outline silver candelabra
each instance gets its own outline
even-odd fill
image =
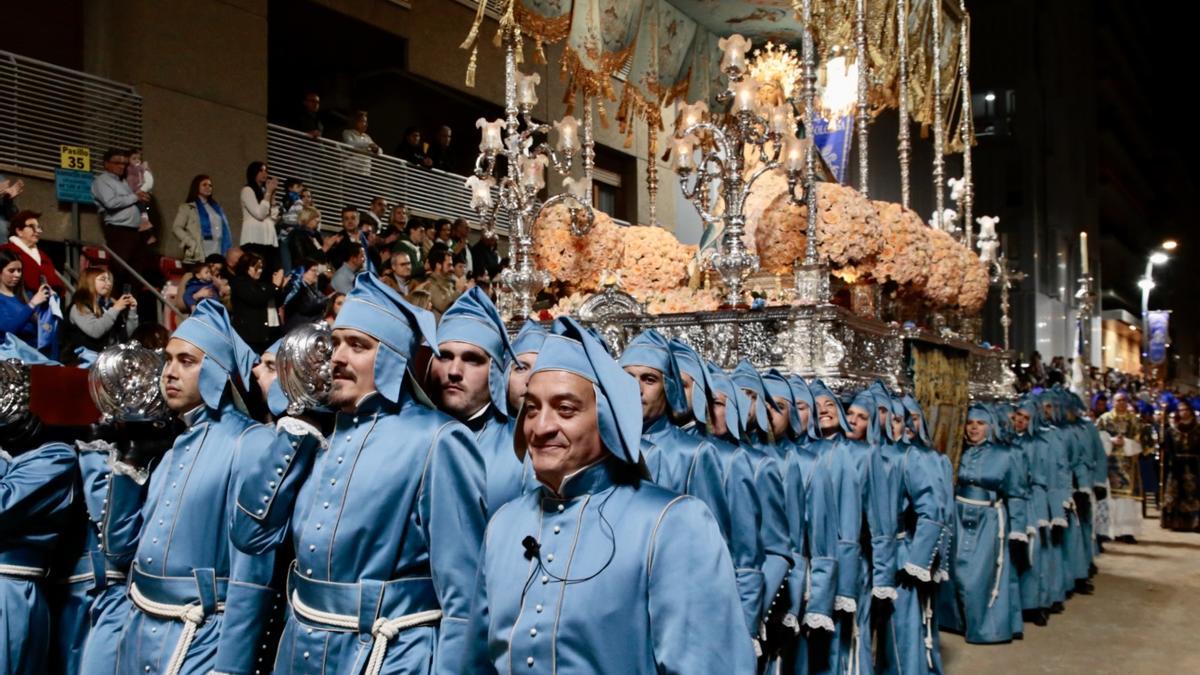
[[[743,290],[746,277],[758,269],[759,258],[748,250],[743,239],[745,231],[744,205],[754,183],[770,171],[785,167],[794,203],[801,200],[795,196],[795,187],[804,165],[804,144],[795,136],[795,114],[793,100],[763,110],[756,102],[758,82],[748,77],[746,57],[752,43],[738,34],[719,41],[725,52],[721,69],[728,78],[728,88],[717,97],[718,102],[729,105],[729,114],[721,121],[697,121],[685,116],[683,129],[676,134],[673,151],[674,165],[684,196],[692,202],[708,229],[721,225],[723,229],[720,250],[711,256],[711,266],[720,276],[727,290],[725,304],[731,307],[744,306]],[[757,158],[757,164],[747,176],[746,151]],[[717,214],[716,194],[721,196],[723,210]],[[697,163],[694,153],[697,149],[702,153]]]
[[[570,229],[575,236],[584,236],[596,222],[591,197],[591,176],[594,159],[594,144],[591,134],[591,101],[585,99],[582,145],[580,141],[580,123],[570,115],[551,125],[534,122],[531,113],[537,102],[536,88],[540,81],[538,73],[527,75],[517,70],[518,28],[515,23],[502,25],[501,35],[505,53],[505,118],[491,121],[482,118],[477,121],[482,137],[474,173],[465,183],[472,193],[471,204],[480,216],[480,228],[486,234],[493,234],[497,215],[502,210],[509,215],[511,266],[500,273],[499,282],[510,289],[514,297],[513,319],[529,317],[538,292],[551,282],[548,272],[537,268],[533,255],[533,225],[545,209],[559,203],[567,204],[570,212]],[[545,186],[545,171],[548,166],[563,177],[570,176],[574,158],[582,150],[584,177],[582,181],[565,180],[568,190],[540,203],[536,196]],[[497,179],[496,160],[502,154],[506,160],[505,174]],[[557,147],[551,147],[547,141],[552,125],[558,135]],[[498,199],[491,192],[498,187]]]

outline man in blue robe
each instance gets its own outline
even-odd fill
[[[1048,612],[1052,602],[1047,584],[1049,571],[1051,527],[1051,514],[1048,495],[1051,453],[1044,436],[1039,406],[1035,400],[1027,398],[1021,400],[1012,413],[1013,432],[1012,447],[1022,454],[1028,475],[1027,524],[1030,529],[1029,556],[1032,564],[1019,571],[1022,610],[1026,620],[1040,626],[1046,625]]]
[[[701,673],[747,675],[754,672],[753,649],[739,618],[741,614],[732,564],[717,524],[708,508],[696,498],[677,495],[645,480],[640,463],[642,420],[637,385],[593,337],[573,320],[560,318],[542,347],[528,384],[515,444],[517,453],[529,455],[541,488],[503,506],[491,520],[483,547],[472,625],[471,658],[463,673],[559,673],[563,675],[626,675],[632,673]]]
[[[770,432],[769,409],[778,409],[777,404],[767,394],[760,374],[749,361],[742,359],[731,374],[731,378],[738,389],[738,404],[746,419],[742,445],[751,456],[755,471],[755,482],[762,509],[761,534],[764,551],[763,571],[764,579],[764,605],[760,620],[765,625],[773,616],[782,622],[787,612],[787,596],[783,594],[784,584],[794,564],[783,467],[774,448],[770,447]]]
[[[49,672],[51,610],[47,598],[46,578],[53,562],[56,547],[77,516],[75,487],[79,473],[74,449],[64,443],[40,443],[36,418],[0,422],[0,675],[20,675]],[[45,358],[12,336],[0,334],[0,358],[43,364]]]
[[[837,546],[837,514],[829,475],[820,467],[815,453],[797,446],[797,437],[810,431],[802,427],[793,392],[793,385],[778,371],[772,370],[762,378],[766,394],[776,405],[767,407],[770,427],[770,438],[782,470],[790,539],[794,564],[787,577],[786,609],[782,625],[785,630],[777,631],[775,637],[784,638],[775,647],[779,649],[782,673],[807,673],[808,639],[827,641],[833,630],[833,603]]]
[[[420,343],[439,344],[432,314],[414,306],[368,272],[359,276],[333,327],[332,390],[328,406],[338,411],[331,437],[323,439],[315,427],[298,418],[286,417],[278,423],[281,441],[241,485],[233,528],[234,545],[251,553],[273,550],[290,538],[296,557],[288,580],[290,609],[275,663],[275,673],[456,673],[461,670],[472,591],[485,520],[484,462],[471,430],[425,403],[409,364]]]
[[[166,346],[161,385],[169,409],[182,418],[185,429],[157,464],[148,468],[130,457],[114,462],[101,530],[103,551],[116,569],[130,568],[128,594],[132,605],[117,650],[117,673],[250,673],[263,665],[255,662],[269,615],[277,609],[279,594],[271,588],[273,555],[250,555],[232,548],[228,527],[236,511],[237,488],[247,468],[261,462],[276,439],[273,430],[257,424],[240,410],[233,379],[247,388],[256,356],[234,330],[224,306],[213,300],[203,300],[189,319],[181,324]]]
[[[709,391],[706,432],[702,432],[718,449],[724,462],[727,486],[730,490],[731,518],[731,547],[737,551],[734,556],[739,591],[742,601],[747,627],[753,639],[757,655],[761,655],[760,631],[765,602],[763,564],[765,556],[762,525],[763,517],[763,504],[757,481],[755,457],[742,446],[741,439],[745,432],[745,414],[740,407],[738,391],[729,375],[715,364],[704,363],[704,375],[708,378]]]
[[[671,420],[688,414],[687,398],[676,360],[665,338],[650,328],[629,343],[618,362],[638,383],[642,407],[643,441],[653,447],[652,455],[645,459],[652,479],[656,484],[678,493],[695,496],[707,505],[721,527],[724,536],[728,531],[729,509],[724,487],[724,474],[719,454],[714,445],[703,438],[686,434]]]
[[[515,422],[508,411],[508,362],[515,357],[504,323],[492,302],[480,288],[474,287],[457,299],[444,313],[438,326],[438,354],[430,363],[431,395],[438,408],[461,422],[474,432],[476,443],[485,460],[487,487],[487,511],[492,514],[502,505],[533,488],[531,477],[512,452],[512,439]]]
[[[506,391],[509,417],[516,420],[519,416],[529,375],[532,370],[538,352],[547,334],[546,330],[535,321],[527,320],[512,342],[514,356],[508,364]],[[536,489],[536,482],[525,481],[527,485]],[[525,472],[528,476],[529,470],[527,466]]]

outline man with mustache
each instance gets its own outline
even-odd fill
[[[430,363],[431,395],[439,409],[461,422],[474,432],[476,443],[484,458],[486,467],[488,513],[494,513],[500,506],[523,493],[526,486],[533,487],[521,462],[517,461],[512,450],[512,438],[515,423],[507,412],[507,363],[516,358],[509,340],[506,327],[494,305],[481,289],[474,287],[457,299],[443,315],[438,327],[439,353]]]
[[[225,307],[210,298],[199,303],[193,315],[179,326],[166,346],[161,384],[168,408],[182,419],[186,428],[155,467],[133,466],[121,460],[114,463],[101,530],[103,552],[117,570],[130,566],[128,592],[133,608],[117,647],[117,674],[200,672],[246,673],[254,670],[258,647],[278,594],[271,586],[275,556],[267,551],[246,553],[231,546],[229,524],[237,511],[236,488],[251,467],[264,462],[269,453],[283,451],[275,433],[243,414],[234,378],[246,389],[257,357],[233,329]]]
[[[327,440],[305,421],[286,416],[277,426],[293,442],[247,477],[238,495],[239,511],[234,523],[234,544],[249,552],[273,550],[290,536],[296,557],[288,578],[290,612],[279,647],[275,673],[458,673],[460,667],[480,544],[486,520],[484,462],[470,429],[427,404],[409,363],[421,342],[438,345],[433,315],[412,305],[369,273],[359,276],[333,327],[333,380],[329,406],[337,411],[333,432]],[[320,452],[307,440],[319,439]]]
[[[715,519],[699,499],[674,494],[646,480],[641,468],[641,413],[637,386],[588,331],[569,318],[559,318],[543,345],[531,374],[515,439],[516,452],[529,455],[541,488],[504,505],[491,520],[484,544],[472,625],[471,659],[463,673],[583,673],[605,675],[659,672],[724,675],[749,675],[755,671],[751,642],[743,629],[732,564]]]

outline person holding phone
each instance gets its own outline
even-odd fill
[[[39,342],[39,325],[38,316],[50,300],[52,292],[49,286],[42,286],[32,293],[27,293],[23,281],[23,263],[20,257],[10,250],[0,248],[0,333],[10,333],[31,346],[37,346]]]
[[[110,346],[130,339],[138,326],[137,303],[127,283],[123,286],[121,295],[113,300],[114,278],[106,268],[92,267],[83,271],[69,309],[65,340],[68,354],[73,354],[77,346],[98,352]]]

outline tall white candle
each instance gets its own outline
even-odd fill
[[[1080,244],[1081,266],[1081,271],[1084,276],[1087,276],[1089,272],[1088,262],[1087,239],[1087,232],[1085,231],[1080,233]]]

